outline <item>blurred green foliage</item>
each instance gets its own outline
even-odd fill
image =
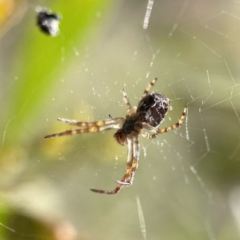
[[[40,6],[50,9],[55,13],[59,13],[62,17],[60,24],[60,34],[55,37],[48,36],[41,32],[36,23],[36,14],[34,5],[29,5],[25,15],[19,23],[21,34],[17,34],[18,38],[17,45],[13,46],[14,50],[13,61],[9,62],[10,69],[10,73],[5,73],[11,79],[15,79],[13,87],[11,81],[6,81],[9,85],[5,100],[6,111],[0,123],[0,127],[2,134],[2,144],[0,154],[1,184],[3,188],[7,187],[3,192],[11,186],[12,180],[24,168],[29,149],[22,147],[24,144],[21,139],[21,135],[25,125],[30,123],[33,115],[40,114],[38,107],[44,100],[46,93],[54,88],[59,80],[62,72],[66,71],[66,66],[71,65],[72,59],[73,45],[77,44],[79,53],[87,45],[91,44],[91,39],[95,36],[95,32],[105,18],[101,18],[102,15],[107,16],[113,1],[105,0],[96,0],[92,1],[86,0],[71,0],[71,2],[67,1],[54,1],[46,6]],[[38,239],[57,239],[53,236],[56,227],[46,223],[44,219],[25,218],[21,211],[6,207],[14,205],[7,197],[4,193],[1,198],[1,202],[5,201],[6,205],[1,205],[0,212],[0,239],[24,239],[37,236]],[[27,2],[23,1],[17,6],[20,8],[26,8]],[[81,56],[77,59],[81,62]],[[8,128],[8,134],[4,133]],[[24,3],[24,7],[19,5]],[[10,28],[8,33],[12,33]]]
[[[27,19],[19,45],[11,68],[12,74],[16,76],[17,80],[7,99],[9,108],[8,112],[5,116],[5,120],[12,119],[11,124],[11,135],[7,135],[5,141],[6,146],[10,141],[18,142],[23,125],[27,123],[32,115],[38,113],[37,108],[44,98],[46,92],[50,91],[59,80],[62,72],[66,70],[66,65],[71,62],[70,54],[72,51],[72,44],[77,42],[79,51],[85,47],[86,42],[89,44],[93,35],[93,30],[104,20],[97,15],[105,15],[112,3],[108,0],[96,0],[92,1],[84,0],[72,0],[71,3],[64,1],[55,1],[53,5],[48,6],[53,12],[62,14],[62,20],[60,23],[60,35],[56,37],[50,37],[41,32],[36,25],[36,14],[34,10],[26,16]],[[64,57],[64,69],[62,61]]]

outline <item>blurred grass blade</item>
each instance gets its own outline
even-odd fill
[[[50,37],[41,32],[36,25],[36,14],[34,8],[29,10],[30,12],[29,22],[26,31],[23,35],[19,48],[15,58],[16,62],[11,71],[17,78],[9,93],[8,100],[9,107],[4,124],[11,119],[5,141],[5,146],[10,141],[19,141],[23,127],[27,124],[33,115],[38,113],[38,108],[46,93],[52,89],[59,82],[60,74],[65,71],[71,60],[72,49],[72,45],[76,43],[79,51],[84,48],[88,37],[90,36],[90,31],[94,29],[100,22],[97,14],[105,15],[110,6],[111,1],[107,0],[96,0],[92,1],[86,0],[71,0],[70,2],[66,1],[57,1],[54,6],[48,6],[53,12],[62,14],[62,20],[60,24],[60,35],[56,37]]]

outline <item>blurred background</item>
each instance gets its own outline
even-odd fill
[[[68,240],[157,239],[182,240],[190,239],[231,240],[240,239],[240,73],[239,69],[240,51],[240,2],[233,0],[212,1],[206,0],[154,1],[147,29],[142,28],[148,2],[144,0],[119,1],[97,0],[46,1],[42,0],[1,0],[0,5],[0,217],[0,239]],[[105,132],[45,139],[46,135],[69,129],[73,127],[57,121],[57,117],[87,121],[107,119],[109,113],[114,117],[124,117],[126,113],[121,91],[124,87],[133,106],[137,104],[147,84],[156,76],[158,81],[152,90],[170,98],[172,107],[161,127],[166,127],[177,122],[186,104],[188,108],[188,114],[181,128],[150,140],[140,138],[141,148],[140,163],[133,185],[112,196],[93,193],[90,188],[113,190],[125,172],[127,148],[117,144],[113,138],[114,130]],[[36,6],[45,7],[62,16],[59,35],[55,37],[48,36],[42,32],[36,24]]]

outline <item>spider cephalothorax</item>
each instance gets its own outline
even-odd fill
[[[127,143],[127,138],[129,134],[131,134],[134,129],[136,120],[136,116],[134,115],[132,118],[128,119],[126,119],[121,129],[117,130],[117,131],[114,135],[114,137],[118,143],[122,145],[126,145]]]
[[[80,134],[92,132],[98,132],[114,128],[119,130],[113,136],[119,144],[128,146],[128,155],[126,168],[126,172],[120,181],[117,181],[117,186],[114,190],[110,191],[91,189],[93,192],[109,194],[116,194],[124,187],[131,186],[133,182],[135,173],[138,167],[138,163],[140,154],[140,145],[138,141],[138,136],[140,135],[146,138],[150,139],[154,138],[158,135],[180,127],[183,122],[188,107],[185,107],[181,116],[178,122],[169,127],[161,129],[158,129],[158,127],[164,119],[169,109],[169,99],[158,93],[149,94],[149,91],[158,79],[156,77],[144,91],[144,92],[137,108],[132,108],[128,99],[126,92],[124,90],[123,93],[124,101],[127,107],[127,111],[126,118],[112,118],[105,120],[93,122],[85,122],[58,118],[59,121],[80,127],[81,128],[76,129],[49,135],[44,138],[48,138],[69,135]],[[144,130],[155,132],[151,135]]]

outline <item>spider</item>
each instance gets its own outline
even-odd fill
[[[122,178],[123,179],[117,181],[117,186],[114,190],[110,191],[94,189],[89,189],[94,192],[105,194],[117,194],[122,188],[131,186],[133,183],[135,173],[138,167],[140,152],[140,145],[137,137],[140,135],[148,139],[156,138],[157,134],[162,134],[180,127],[184,120],[187,110],[186,105],[179,120],[179,121],[171,126],[162,129],[158,128],[164,119],[170,106],[170,102],[169,99],[158,93],[153,93],[149,94],[149,92],[157,80],[155,77],[150,83],[143,92],[141,99],[137,107],[132,108],[125,90],[123,88],[123,99],[126,105],[127,113],[125,118],[113,118],[109,113],[109,119],[92,122],[85,122],[60,118],[57,119],[62,122],[80,127],[81,128],[66,131],[45,136],[45,138],[50,138],[55,137],[93,132],[99,132],[111,129],[118,129],[113,136],[119,144],[128,146],[128,152],[126,168],[126,172]],[[154,134],[150,134],[144,130],[152,131]]]

